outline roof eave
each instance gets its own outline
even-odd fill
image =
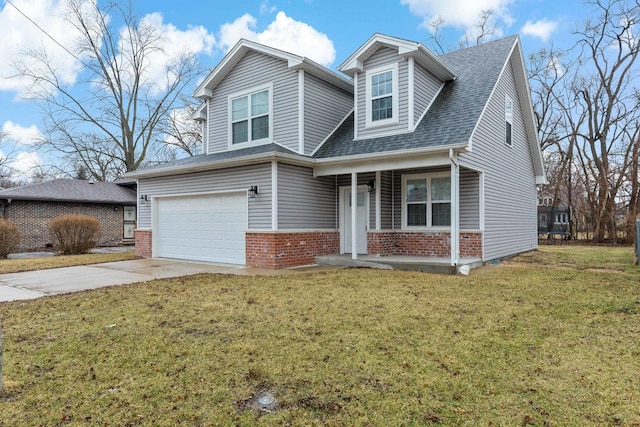
[[[204,101],[212,97],[214,89],[242,58],[248,51],[255,51],[287,61],[288,67],[294,69],[303,69],[307,70],[314,75],[347,91],[353,94],[353,83],[328,69],[307,58],[268,46],[244,39],[241,39],[225,56],[194,91],[193,96]]]
[[[447,164],[450,160],[449,156],[450,150],[459,151],[463,151],[468,149],[468,142],[450,144],[432,147],[422,147],[418,148],[401,150],[332,157],[315,159],[314,175],[318,176],[352,172],[359,172],[377,170],[387,170],[408,168],[422,166],[431,166]],[[440,158],[441,161],[431,164],[425,163],[424,155],[433,159]]]
[[[352,77],[357,72],[363,71],[363,65],[365,60],[381,47],[385,46],[398,49],[399,54],[406,57],[414,57],[418,62],[443,81],[455,80],[456,76],[455,72],[434,53],[421,43],[410,41],[375,33],[372,37],[365,42],[361,47],[338,67],[338,70]]]
[[[313,159],[303,157],[299,155],[276,152],[268,152],[244,156],[232,159],[226,159],[198,164],[182,165],[171,167],[132,171],[125,174],[126,177],[138,179],[143,178],[150,178],[170,175],[199,172],[234,167],[266,162],[274,160],[286,160],[287,163],[305,166],[308,166],[313,163]]]

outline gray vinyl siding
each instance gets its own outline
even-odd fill
[[[364,62],[364,71],[358,74],[357,97],[358,103],[357,107],[358,111],[357,118],[357,133],[359,138],[384,133],[396,131],[404,131],[408,130],[408,68],[407,61],[402,59],[394,49],[384,47],[381,48]],[[394,63],[398,63],[398,106],[399,122],[393,125],[377,127],[369,129],[366,128],[367,103],[366,90],[367,80],[365,71]]]
[[[336,205],[337,191],[335,187],[335,178],[332,176],[313,178],[313,170],[309,168],[278,163],[278,229],[338,229]]]
[[[537,248],[536,199],[535,173],[525,130],[520,100],[516,91],[513,69],[509,61],[472,138],[473,152],[460,155],[460,163],[484,171],[484,259],[489,260],[503,257]],[[513,102],[513,129],[512,146],[505,145],[505,97],[508,93]]]
[[[461,169],[460,174],[459,196],[460,206],[460,230],[478,230],[480,227],[480,207],[479,176],[477,172],[466,169]]]
[[[310,154],[340,123],[353,108],[353,95],[326,83],[309,73],[304,73],[304,134],[305,154]]]
[[[209,102],[209,142],[208,153],[220,152],[228,150],[229,128],[228,105],[228,96],[240,92],[267,84],[272,83],[273,87],[272,97],[273,101],[273,127],[272,131],[273,141],[292,149],[298,152],[298,76],[297,71],[289,69],[286,61],[253,51],[249,51],[225,77],[214,90],[213,95]]]
[[[381,197],[381,229],[388,230],[393,228],[392,218],[393,216],[393,203],[392,196],[393,192],[392,187],[392,181],[393,171],[383,171],[381,174],[381,191],[380,189]],[[375,220],[375,213],[374,215],[374,222]]]
[[[423,114],[436,96],[442,85],[442,83],[438,78],[434,76],[418,63],[414,63],[414,88],[415,92],[414,97],[414,101],[415,105],[414,110],[414,123],[417,123],[419,119]]]
[[[271,163],[264,164],[233,168],[164,177],[144,178],[140,179],[138,185],[138,193],[148,195],[149,197],[226,191],[233,190],[245,190],[252,185],[259,185],[259,196],[248,200],[249,229],[271,229]],[[138,204],[138,228],[145,229],[152,229],[151,202]]]

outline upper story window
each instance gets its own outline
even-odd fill
[[[271,97],[271,86],[265,87],[255,88],[239,94],[234,94],[229,97],[230,123],[229,129],[230,137],[230,146],[236,146],[242,144],[258,144],[266,142],[270,139],[271,134],[272,122],[271,112],[272,108]]]
[[[507,95],[505,102],[505,142],[508,146],[512,146],[512,137],[513,115],[513,103],[511,99]]]
[[[384,125],[398,122],[398,67],[397,63],[390,66],[368,70],[366,74],[366,96],[367,94],[366,121],[367,127],[374,126]]]
[[[409,175],[403,177],[402,198],[403,202],[402,207],[402,228],[411,228],[448,227],[451,225],[451,180],[449,175],[441,174],[431,174]]]

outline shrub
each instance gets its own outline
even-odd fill
[[[66,255],[84,254],[97,245],[101,231],[100,222],[96,218],[85,215],[63,215],[52,220],[49,226],[49,231],[53,240],[54,246],[61,254]]]
[[[0,219],[0,258],[6,259],[9,253],[13,252],[19,244],[21,240],[21,234],[16,225],[10,221],[5,219]]]

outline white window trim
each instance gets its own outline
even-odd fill
[[[504,140],[504,144],[509,147],[513,147],[513,140],[514,130],[513,121],[514,105],[513,101],[509,95],[505,95],[505,124],[504,129],[505,133]],[[509,139],[510,143],[507,143],[506,127],[506,123],[509,123],[511,126],[511,134]],[[508,106],[510,106],[510,112],[509,110]]]
[[[366,71],[366,107],[365,111],[366,117],[366,128],[374,128],[384,126],[393,125],[399,123],[399,113],[398,109],[399,101],[398,74],[398,63],[387,65]],[[391,96],[392,96],[392,117],[388,119],[373,121],[371,117],[372,110],[371,106],[372,102],[371,89],[371,76],[383,73],[388,71],[392,71],[392,82],[393,88]]]
[[[450,231],[452,226],[431,226],[432,220],[432,209],[431,188],[431,178],[450,178],[451,174],[448,172],[438,172],[436,173],[424,173],[418,174],[402,175],[401,200],[401,229],[406,230],[418,230],[441,231]],[[406,200],[407,194],[407,181],[414,179],[426,179],[427,183],[427,226],[407,226],[407,204]],[[449,203],[453,203],[452,199]]]
[[[228,107],[227,116],[228,138],[228,149],[232,150],[267,144],[271,143],[273,139],[273,84],[270,83],[265,85],[257,86],[249,88],[243,91],[230,94],[227,98]],[[250,95],[264,90],[268,90],[269,100],[269,137],[257,140],[249,141],[242,143],[233,144],[232,117],[232,101],[235,99]],[[250,116],[248,125],[250,130],[251,123],[250,120]]]

